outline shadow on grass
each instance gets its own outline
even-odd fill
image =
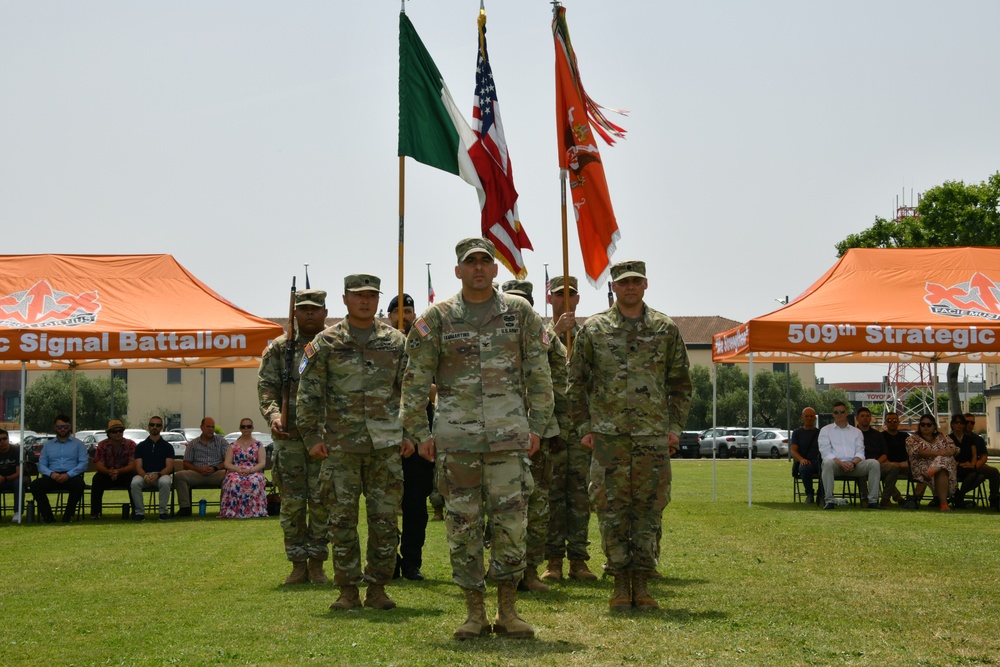
[[[438,616],[442,616],[445,612],[439,609],[424,607],[419,608],[399,607],[389,610],[382,610],[363,607],[351,610],[328,610],[313,614],[315,618],[331,620],[341,623],[353,623],[395,624],[410,622],[414,619]]]
[[[529,659],[533,656],[560,654],[571,654],[592,648],[585,644],[562,640],[532,639],[512,639],[490,634],[476,639],[459,641],[450,638],[431,641],[429,645],[436,649],[458,655],[498,656],[510,657],[516,653],[518,658],[525,658]]]

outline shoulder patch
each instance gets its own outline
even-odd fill
[[[417,319],[414,326],[423,337],[425,337],[430,334],[430,328],[422,317]]]
[[[541,336],[543,344],[548,345],[549,345],[550,341],[549,334],[547,330],[543,328],[541,332]]]
[[[305,369],[307,365],[310,358],[315,355],[316,349],[310,341],[305,347],[303,356],[297,371],[301,375]]]

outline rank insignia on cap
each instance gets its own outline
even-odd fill
[[[426,323],[423,318],[419,318],[414,324],[414,326],[423,337],[425,337],[430,334],[430,328]]]

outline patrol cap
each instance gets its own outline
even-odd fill
[[[295,307],[310,305],[322,308],[326,308],[325,302],[327,294],[324,290],[307,289],[296,292],[295,301]]]
[[[345,277],[344,282],[345,292],[350,292],[373,291],[381,293],[380,288],[380,279],[375,276],[367,274],[352,274]]]
[[[564,288],[564,276],[558,275],[550,279],[548,287],[550,293],[562,292]],[[568,277],[569,291],[574,294],[578,293],[578,281],[576,277],[570,276]]]
[[[491,258],[495,258],[495,247],[493,243],[487,239],[480,237],[472,237],[461,240],[456,246],[456,252],[458,263],[462,262],[471,255],[477,253],[487,253]]]
[[[534,304],[532,295],[533,289],[532,283],[528,281],[514,280],[509,280],[504,283],[501,290],[505,293],[522,297],[529,301],[532,305]]]
[[[391,312],[397,309],[398,305],[398,294],[395,296],[393,296],[388,305],[387,312]],[[403,307],[414,307],[414,302],[411,296],[405,293],[403,295]]]
[[[615,264],[611,268],[611,272],[612,280],[616,282],[625,278],[633,277],[646,278],[646,269],[644,261],[626,261]]]

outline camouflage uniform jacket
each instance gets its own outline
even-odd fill
[[[301,368],[297,402],[298,425],[305,445],[311,447],[322,442],[332,449],[353,453],[369,453],[375,449],[399,446],[404,436],[399,416],[400,390],[405,361],[406,338],[395,329],[376,319],[370,339],[363,346],[351,335],[349,322],[345,319],[316,336]]]
[[[565,345],[550,331],[547,355],[553,387],[554,405],[553,413],[544,431],[541,435],[549,438],[559,436],[568,441],[571,428],[569,419],[567,393],[568,384],[567,353]]]
[[[437,408],[433,428],[438,451],[482,452],[529,449],[528,433],[543,434],[553,411],[553,387],[547,358],[548,338],[541,319],[523,298],[507,296],[495,291],[491,308],[479,330],[470,320],[464,299],[459,294],[431,306],[410,331],[407,343],[409,358],[404,379],[401,415],[405,426],[420,443],[430,438],[426,412],[428,390],[433,378],[437,387]]]
[[[575,342],[569,366],[569,397],[572,422],[580,436],[593,432],[609,435],[663,435],[681,432],[690,408],[692,387],[685,344],[675,323],[666,315],[645,306],[642,318],[634,326],[614,307],[587,320]]]
[[[270,427],[272,422],[280,417],[282,394],[282,379],[286,356],[286,335],[281,335],[269,344],[262,357],[258,374],[258,395],[260,411]],[[306,346],[312,339],[302,335],[297,335],[294,356],[294,363],[290,373],[291,385],[289,393],[288,424],[284,425],[291,439],[300,439],[296,418],[296,396],[299,380],[299,369]]]

